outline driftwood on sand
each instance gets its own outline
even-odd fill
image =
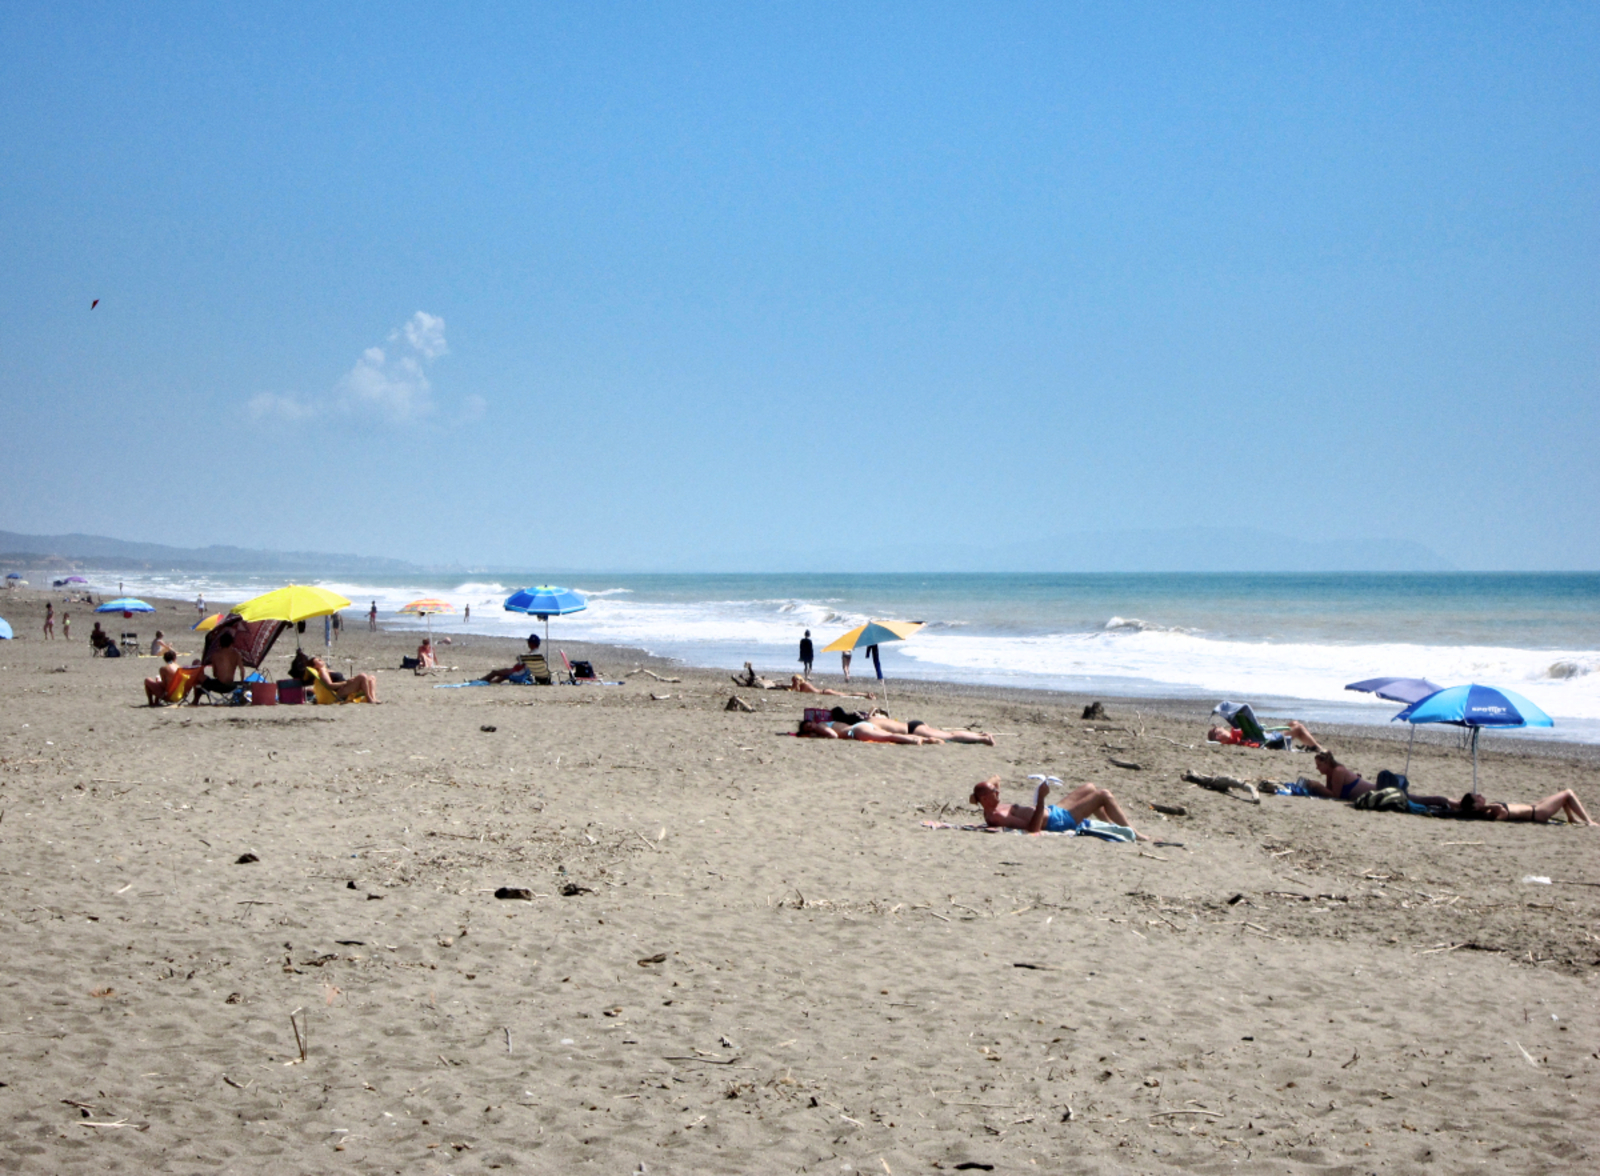
[[[1253,785],[1234,777],[1223,775],[1208,775],[1186,770],[1182,779],[1200,786],[1249,803],[1261,804],[1259,790]]]
[[[731,676],[736,685],[750,689],[773,690],[790,688],[786,685],[756,674],[750,661],[745,661],[744,666],[745,674]]]

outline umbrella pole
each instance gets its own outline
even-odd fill
[[[1478,740],[1480,727],[1474,726],[1472,730],[1473,783],[1473,791],[1475,795],[1478,791]]]
[[[1410,724],[1411,729],[1410,738],[1408,742],[1408,750],[1405,771],[1404,773],[1409,780],[1409,765],[1412,755],[1414,744],[1416,728],[1416,724]]]

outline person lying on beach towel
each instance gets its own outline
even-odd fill
[[[939,739],[884,730],[866,719],[852,724],[838,722],[820,722],[803,720],[799,723],[796,734],[801,737],[833,739],[851,739],[865,742],[907,744],[933,744],[943,742]]]
[[[873,710],[866,719],[876,727],[894,733],[921,736],[943,742],[995,745],[995,737],[985,732],[978,732],[967,729],[953,730],[938,729],[920,720],[901,721],[890,718],[880,710]],[[834,708],[837,712],[843,708]]]
[[[1277,750],[1290,750],[1295,742],[1313,751],[1321,750],[1321,746],[1303,723],[1298,720],[1290,720],[1287,731],[1277,732],[1262,732],[1262,738],[1253,738],[1242,728],[1212,725],[1207,732],[1207,740],[1214,743]]]
[[[1583,826],[1595,826],[1600,823],[1591,818],[1574,792],[1568,789],[1542,799],[1532,804],[1489,802],[1482,794],[1468,793],[1458,802],[1445,802],[1449,810],[1447,815],[1462,819],[1547,823],[1556,815],[1564,815],[1568,823]]]
[[[992,827],[1019,829],[1030,833],[1074,831],[1085,818],[1101,819],[1132,830],[1133,826],[1110,791],[1091,784],[1084,784],[1066,795],[1062,807],[1044,803],[1051,790],[1048,780],[1042,780],[1036,790],[1033,805],[1001,804],[999,790],[1001,779],[997,774],[975,785],[969,800],[983,809],[986,824]],[[1143,841],[1150,839],[1134,830],[1135,839]]]
[[[848,692],[817,686],[799,675],[792,675],[791,682],[787,687],[777,685],[776,689],[785,689],[795,692],[842,697],[871,699],[873,695],[861,693]]]

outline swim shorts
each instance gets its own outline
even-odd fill
[[[1078,823],[1068,810],[1056,806],[1047,806],[1044,831],[1055,833],[1073,832],[1077,827]]]

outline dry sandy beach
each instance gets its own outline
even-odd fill
[[[625,687],[432,689],[512,661],[512,643],[472,637],[441,650],[460,672],[427,679],[394,669],[417,636],[347,629],[334,664],[379,672],[382,706],[146,709],[140,684],[155,660],[90,658],[88,609],[74,608],[74,642],[40,640],[44,594],[14,591],[0,605],[23,639],[0,644],[0,868],[4,873],[0,1169],[21,1172],[930,1172],[1590,1172],[1600,1156],[1600,829],[1427,820],[1284,796],[1252,805],[1182,782],[1184,769],[1281,780],[1312,771],[1309,756],[1202,745],[1204,707],[1107,701],[1108,720],[1083,721],[1083,698],[1010,696],[921,687],[890,699],[896,715],[995,731],[999,746],[891,747],[786,738],[807,699],[735,690],[724,674],[672,668],[625,651],[565,645]],[[1108,785],[1160,847],[925,828],[923,821],[972,821],[971,784],[999,772],[1008,800],[1027,801],[1026,774]],[[1528,755],[1502,737],[1482,757],[1486,794],[1526,801],[1567,786],[1600,809],[1594,749],[1556,745]],[[1412,773],[1419,792],[1462,793],[1470,762],[1448,739],[1421,744]],[[1337,731],[1328,741],[1369,778],[1405,756],[1392,737]],[[198,653],[192,605],[165,601],[156,617],[108,627],[182,633],[178,648]],[[292,632],[273,651],[273,677],[294,650]],[[532,899],[496,899],[499,887],[527,888]],[[756,713],[723,710],[737,692]]]

